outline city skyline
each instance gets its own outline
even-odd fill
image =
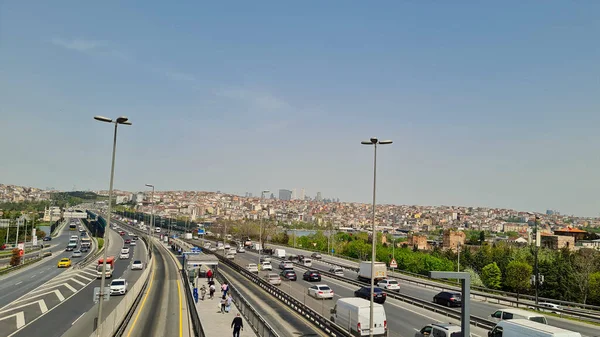
[[[595,43],[600,3],[562,3],[442,4],[383,2],[376,6],[365,3],[299,3],[291,5],[270,1],[229,6],[219,3],[71,3],[62,7],[43,1],[2,3],[0,13],[1,63],[7,65],[0,72],[0,115],[5,126],[0,133],[0,150],[6,155],[0,167],[3,182],[20,185],[99,190],[108,188],[112,135],[110,127],[92,120],[93,115],[128,116],[134,125],[119,129],[114,186],[122,190],[139,190],[148,182],[160,189],[226,191],[240,195],[250,190],[254,195],[267,188],[277,195],[279,188],[302,188],[312,197],[316,194],[369,204],[372,198],[373,149],[361,146],[360,141],[374,137],[395,141],[378,151],[377,204],[420,205],[467,205],[543,211],[550,209],[582,216],[597,216],[600,209],[597,147],[600,143],[598,87],[600,50]],[[177,17],[176,27],[167,18]]]

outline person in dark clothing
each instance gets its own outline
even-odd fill
[[[243,321],[238,312],[236,316],[233,320],[231,326],[233,329],[233,337],[239,337],[240,335],[240,330],[243,331]]]

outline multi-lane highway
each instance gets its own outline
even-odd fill
[[[166,336],[181,337],[193,335],[186,305],[183,285],[180,279],[177,264],[169,251],[158,240],[154,240],[153,251],[154,265],[146,291],[143,295],[142,299],[123,335],[127,337],[159,337]],[[140,230],[134,227],[115,220],[120,227],[142,234]]]
[[[596,336],[600,334],[600,329],[596,326],[571,320],[559,318],[553,316],[547,315],[547,319],[550,325],[557,326],[568,330],[580,332],[584,336]],[[425,300],[432,301],[434,295],[440,292],[440,290],[422,287],[412,284],[403,284],[401,281],[401,289],[399,293]],[[491,314],[499,308],[506,308],[506,305],[500,305],[479,300],[471,299],[471,314],[480,317],[489,319]],[[313,269],[328,271],[334,263],[340,260],[323,254],[323,261],[313,260]],[[289,254],[302,254],[306,256],[310,256],[311,252],[295,248],[281,247]],[[357,273],[350,270],[344,270],[345,277],[355,280],[357,279]],[[344,265],[353,264],[349,261],[343,261]],[[455,311],[461,311],[458,307]]]
[[[16,271],[12,272],[0,277],[0,308],[1,308],[47,281],[65,271],[65,269],[60,269],[56,268],[58,262],[61,258],[72,256],[71,252],[65,252],[65,248],[69,240],[69,236],[76,232],[66,230],[63,228],[58,236],[51,241],[54,246],[49,250],[53,253],[52,257],[48,257],[39,262]],[[79,231],[75,233],[79,236]]]
[[[405,337],[414,336],[415,332],[419,330],[426,325],[435,322],[451,322],[459,325],[459,322],[448,318],[440,314],[433,313],[424,309],[417,307],[389,298],[384,303],[388,324],[390,337]],[[344,297],[354,297],[354,292],[358,287],[333,279],[324,276],[319,284],[327,284],[332,288],[335,294],[334,300],[317,300],[307,295],[307,289],[311,286],[318,283],[313,283],[302,280],[302,275],[307,269],[294,266],[298,277],[298,281],[289,281],[283,280],[281,287],[282,289],[319,313],[328,318],[330,317],[329,310],[334,306],[337,299]],[[248,251],[245,253],[237,253],[234,262],[243,266],[249,263],[257,263],[258,254]],[[487,333],[485,330],[472,326],[471,331],[474,336],[484,337]],[[279,273],[278,265],[280,261],[273,259],[273,272]],[[269,271],[261,271],[259,275],[264,276]],[[200,245],[199,240],[195,244]]]

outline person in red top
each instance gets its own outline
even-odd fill
[[[208,282],[212,281],[213,275],[213,273],[211,269],[209,269],[206,274],[208,281]]]

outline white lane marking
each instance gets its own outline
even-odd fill
[[[10,308],[10,309],[2,311],[0,311],[0,314],[6,312],[21,308],[35,304],[38,304],[42,312],[46,312],[48,310],[44,300],[39,300],[34,302],[33,302]]]
[[[55,293],[61,303],[64,299],[64,297],[60,291],[61,290],[52,290],[54,291],[50,291],[43,293],[34,295],[27,298],[17,300],[11,303],[17,303],[25,301],[35,297],[43,296],[45,295]]]
[[[37,275],[32,275],[31,278],[35,278],[36,276]]]
[[[19,312],[5,317],[0,318],[0,321],[3,320],[10,318],[14,316],[16,319],[16,323],[17,329],[19,329],[25,325],[25,321],[24,312],[22,311]]]
[[[86,284],[74,278],[73,277],[70,281],[74,282],[82,286],[86,286]]]
[[[19,281],[21,282],[17,282],[15,285],[15,286],[20,284],[24,281]]]
[[[71,325],[74,325],[80,318],[84,316],[86,312],[84,312],[74,321],[73,321]]]

